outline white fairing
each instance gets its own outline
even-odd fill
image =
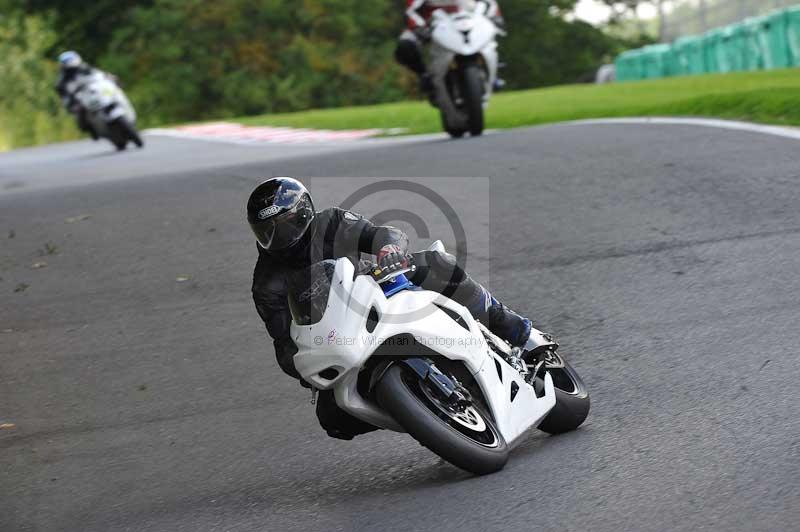
[[[419,289],[401,291],[387,299],[379,285],[369,276],[354,277],[354,266],[347,258],[337,260],[326,310],[320,323],[309,326],[292,325],[292,336],[299,349],[294,358],[295,366],[304,379],[318,389],[333,389],[337,404],[356,417],[383,428],[399,431],[404,430],[377,405],[361,396],[356,386],[359,373],[384,340],[403,334],[412,335],[417,342],[449,359],[463,363],[476,380],[482,390],[498,429],[510,446],[529,429],[537,426],[555,405],[556,399],[551,376],[546,374],[544,397],[537,398],[533,388],[509,365],[489,348],[478,324],[464,307],[436,293]],[[367,331],[367,316],[374,307],[380,319],[372,332]],[[468,326],[468,331],[432,303],[459,314]],[[318,374],[329,368],[335,368],[340,374],[331,381]],[[519,389],[512,402],[511,395],[512,381]],[[415,354],[413,344],[409,343],[409,357]]]
[[[81,105],[87,112],[87,119],[101,136],[106,136],[108,123],[122,117],[128,120],[131,124],[135,124],[136,118],[135,111],[125,94],[115,83],[100,71],[81,79],[81,84],[76,96]],[[113,104],[110,110],[106,109]]]
[[[495,42],[496,30],[495,25],[487,17],[474,13],[462,12],[450,15],[438,9],[434,16],[434,28],[432,34],[433,43],[444,50],[458,55],[469,56],[481,53]]]

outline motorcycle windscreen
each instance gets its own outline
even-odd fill
[[[332,260],[326,260],[314,264],[300,271],[290,275],[288,301],[291,314],[295,324],[306,326],[318,323],[324,315],[328,302],[336,261]]]

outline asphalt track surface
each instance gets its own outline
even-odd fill
[[[800,183],[798,141],[750,133],[671,125],[556,125],[457,141],[428,140],[394,145],[365,144],[358,149],[274,146],[248,147],[151,137],[146,150],[113,155],[105,145],[84,142],[0,155],[0,422],[16,426],[0,430],[0,529],[4,531],[286,531],[331,530],[791,531],[800,523],[800,411],[798,404],[800,288]],[[468,268],[486,280],[498,297],[555,334],[591,389],[593,408],[583,429],[560,437],[531,433],[501,473],[477,479],[448,465],[404,435],[381,431],[346,442],[326,438],[317,425],[307,392],[281,374],[248,293],[256,249],[242,217],[244,199],[261,177],[283,174],[307,178],[319,204],[335,204],[376,178],[415,177],[454,204],[470,240]],[[419,214],[431,236],[454,240],[450,222],[424,199],[380,192],[357,205],[366,215],[402,207]],[[420,248],[430,240],[411,235]]]

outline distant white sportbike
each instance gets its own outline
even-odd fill
[[[85,110],[87,120],[99,137],[107,138],[119,150],[124,150],[129,142],[133,142],[137,147],[143,147],[143,142],[136,128],[136,114],[132,105],[123,91],[115,82],[102,72],[96,71],[90,75],[83,77],[74,89],[76,99],[81,107]]]
[[[541,347],[526,355],[491,333],[461,305],[437,293],[414,286],[404,275],[415,267],[383,277],[375,265],[358,269],[346,258],[318,262],[292,280],[288,299],[293,318],[291,334],[299,349],[293,361],[302,378],[316,390],[333,390],[337,405],[356,418],[381,428],[408,433],[417,441],[452,464],[476,474],[488,474],[504,468],[510,449],[521,441],[528,430],[535,428],[554,434],[577,429],[589,414],[590,402],[585,385],[573,368],[556,352],[557,346],[549,337],[538,332]],[[429,249],[444,251],[444,246],[438,241]]]
[[[440,110],[443,128],[453,137],[461,137],[467,132],[474,136],[481,135],[484,129],[484,110],[488,103],[497,79],[498,64],[497,37],[502,31],[485,15],[489,3],[470,0],[464,0],[459,11],[450,14],[440,9],[433,12],[429,70],[434,86],[434,103]]]

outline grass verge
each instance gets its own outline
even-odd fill
[[[800,68],[768,71],[697,76],[602,85],[573,85],[496,94],[487,113],[487,128],[509,128],[581,119],[640,116],[694,116],[733,119],[773,124],[800,125]],[[426,103],[416,101],[369,106],[319,110],[241,118],[236,121],[242,124],[333,129],[382,129],[403,128],[410,134],[441,131],[438,112]]]
[[[0,106],[0,152],[22,147],[45,144],[79,138],[80,134],[73,118],[63,113],[52,115],[28,105],[21,104],[13,107]]]
[[[800,125],[800,68],[768,71],[698,76],[602,85],[574,85],[495,94],[487,113],[487,127],[501,129],[581,119],[640,116],[693,116],[722,118],[783,125]],[[243,124],[332,129],[402,129],[407,134],[441,132],[438,112],[423,101],[410,101],[378,105],[319,110],[248,117],[234,120]],[[53,117],[35,109],[0,108],[0,151],[25,146],[78,138],[79,134],[71,118],[62,113]]]

